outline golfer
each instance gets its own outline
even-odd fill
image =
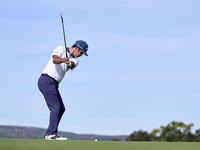
[[[78,60],[76,59],[84,54],[84,55],[88,56],[87,52],[88,48],[88,44],[85,41],[79,40],[71,47],[66,49],[69,57],[66,57],[66,52],[65,47],[61,46],[58,46],[58,47],[54,49],[53,53],[49,61],[43,71],[38,81],[38,85],[39,89],[43,95],[47,105],[50,111],[50,116],[49,125],[47,129],[45,134],[44,139],[49,140],[67,140],[67,138],[59,136],[57,133],[58,131],[58,126],[63,114],[65,110],[65,107],[62,99],[58,89],[59,85],[59,84],[62,80],[65,74],[68,70],[73,70],[78,64]]]

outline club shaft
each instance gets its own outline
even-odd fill
[[[66,53],[66,57],[68,57],[67,50],[66,40],[65,35],[64,23],[63,18],[61,13],[62,26],[63,28],[64,41]]]

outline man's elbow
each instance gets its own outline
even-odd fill
[[[53,62],[54,64],[58,64],[59,62],[60,61],[58,56],[54,55],[53,58]]]

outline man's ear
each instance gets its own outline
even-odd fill
[[[75,50],[79,50],[79,47],[78,46],[74,47],[77,49]]]

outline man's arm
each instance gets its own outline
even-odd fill
[[[53,58],[53,63],[57,64],[64,63],[70,63],[68,62],[69,60],[66,56],[65,58],[61,58],[57,55],[54,55],[52,56]]]
[[[73,70],[75,67],[75,63],[72,61],[71,60],[69,64],[69,59],[67,57],[63,58],[61,58],[57,55],[53,55],[53,63],[58,64],[62,63],[66,63],[67,64],[69,68]]]

